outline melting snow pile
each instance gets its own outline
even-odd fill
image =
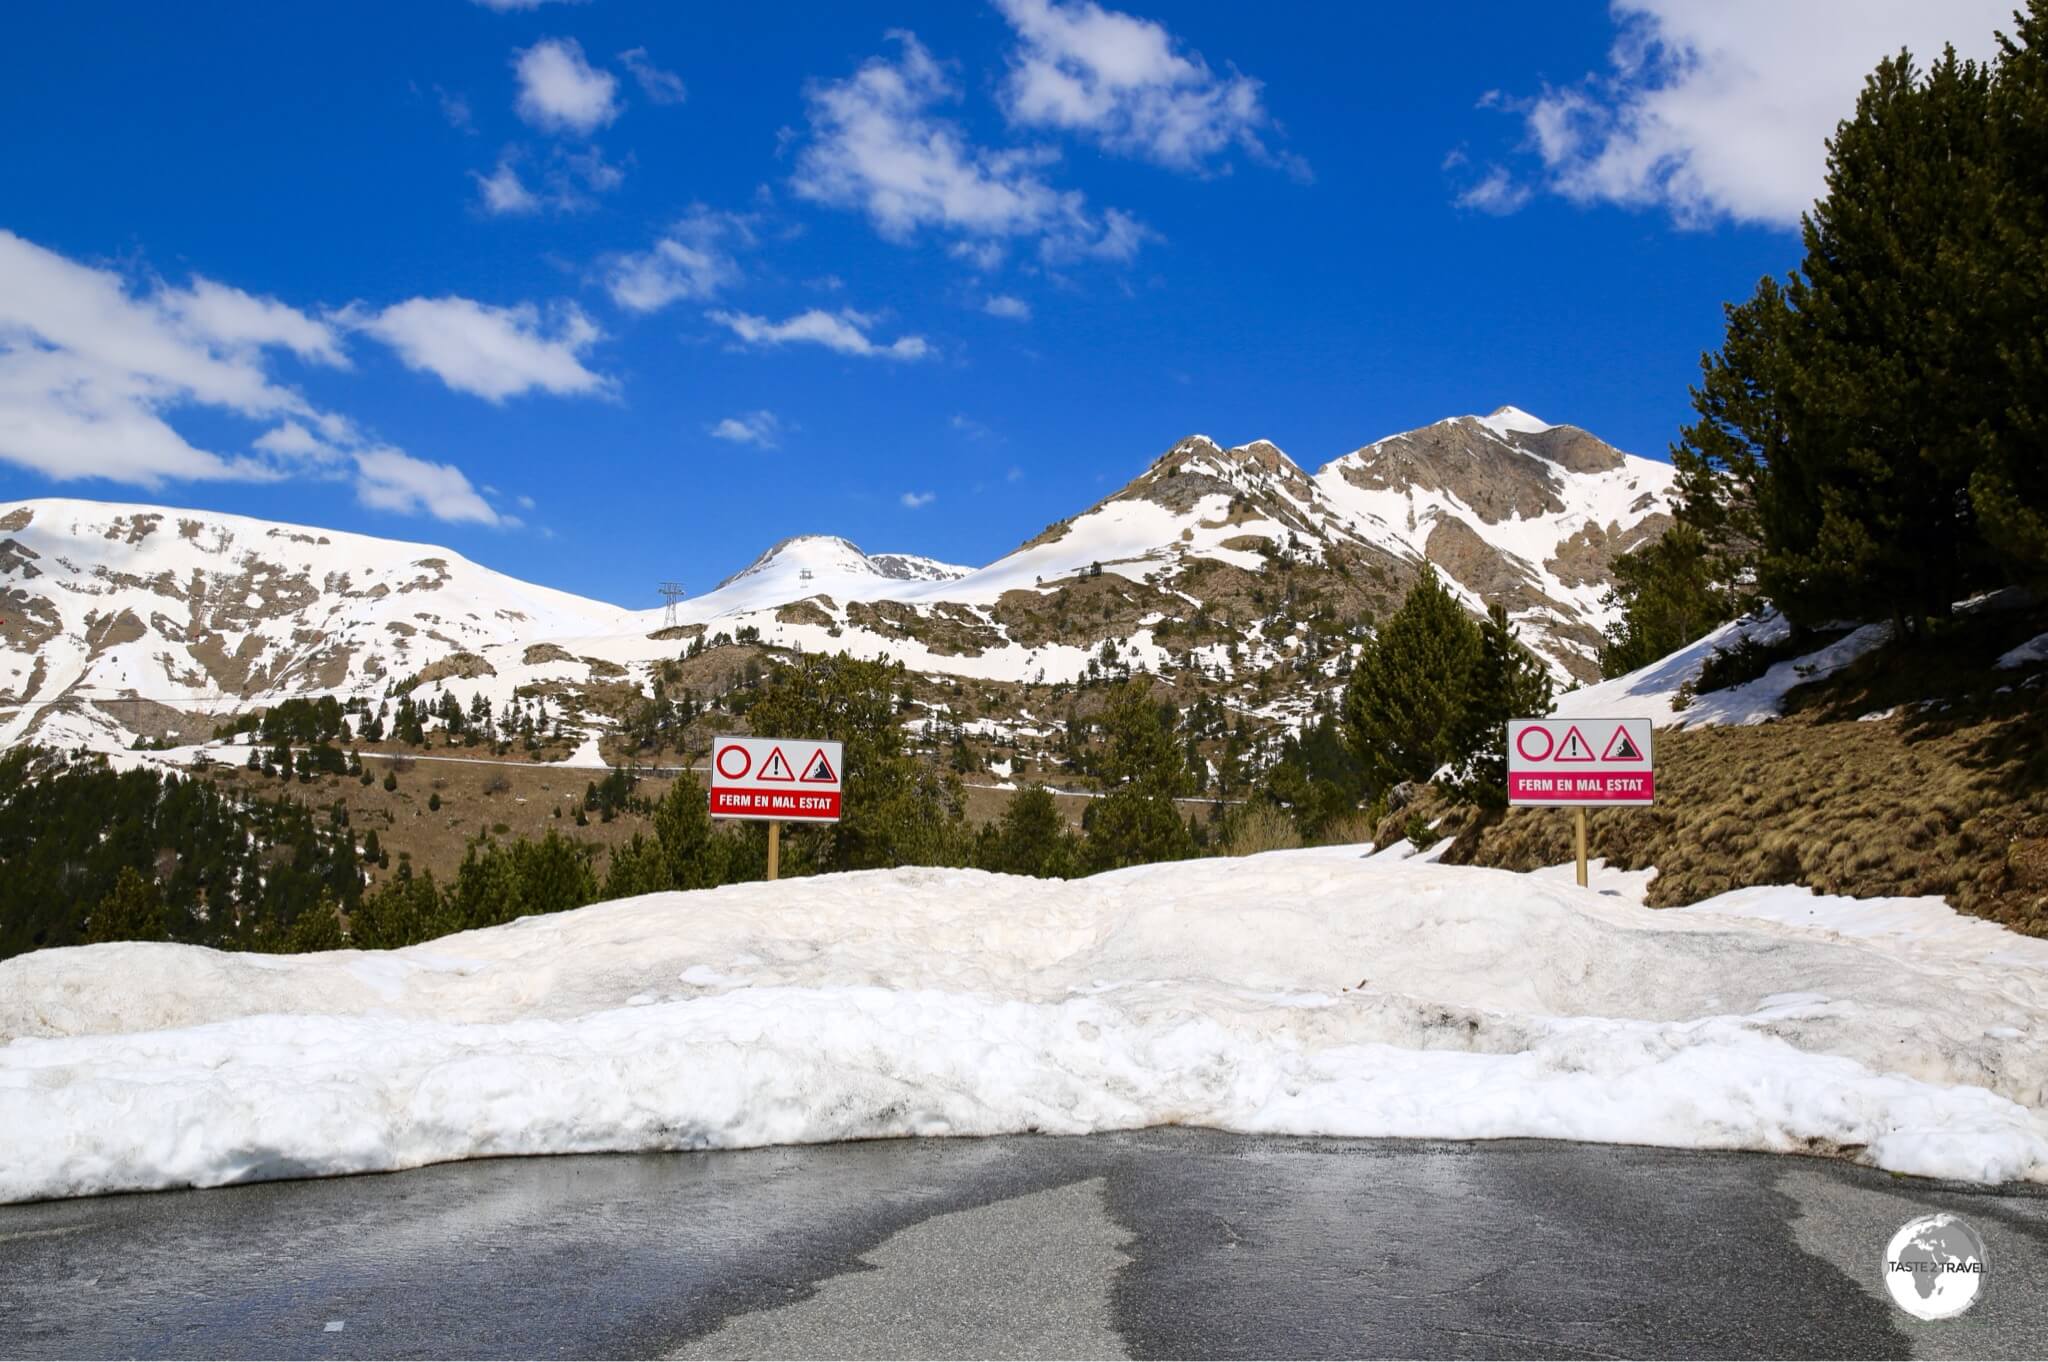
[[[1895,1171],[1981,1180],[2048,1179],[2048,945],[1953,916],[1936,901],[1820,901],[1802,890],[1751,890],[1687,910],[1658,912],[1554,878],[1391,860],[1341,848],[1141,868],[1067,884],[949,870],[876,872],[623,900],[390,952],[264,958],[158,944],[41,951],[0,966],[0,1200],[387,1169],[486,1155],[722,1147],[882,1136],[1095,1131],[1170,1123],[1296,1134],[1560,1138],[1693,1147],[1841,1153]]]

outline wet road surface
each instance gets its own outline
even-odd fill
[[[1910,1181],[1822,1160],[1554,1143],[1272,1139],[1173,1129],[1076,1138],[898,1141],[731,1152],[498,1160],[355,1178],[0,1207],[0,1355],[185,1357],[1666,1356],[2038,1357],[2048,1354],[2048,1193]],[[1908,1218],[1938,1209],[1961,1213],[1987,1241],[1988,1272],[1977,1305],[1954,1322],[1920,1323],[1891,1305],[1878,1275],[1885,1241]]]

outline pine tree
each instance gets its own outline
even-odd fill
[[[1994,229],[2008,263],[1997,285],[2015,316],[2048,317],[2048,2],[2033,0],[2010,37],[2002,36],[1992,100],[1996,153],[2006,191]],[[1990,443],[1969,479],[1969,497],[1986,542],[2012,579],[2048,589],[2048,331],[2036,323],[2031,332],[2006,335],[1999,352],[2009,403],[2003,437]]]
[[[131,941],[164,941],[169,939],[168,919],[157,883],[131,866],[121,866],[112,891],[98,903],[91,913],[85,937],[88,943]]]
[[[1481,652],[1471,671],[1468,691],[1456,732],[1457,767],[1449,784],[1454,799],[1493,810],[1506,807],[1506,725],[1510,719],[1540,717],[1552,712],[1552,680],[1544,664],[1517,640],[1503,604],[1495,601],[1481,630]]]
[[[552,913],[570,910],[597,900],[597,884],[591,864],[596,849],[549,830],[537,841],[522,839],[512,844],[509,852],[524,914]]]
[[[674,885],[660,841],[635,832],[628,843],[613,849],[599,898],[608,901],[670,890]]]
[[[1480,655],[1479,629],[1427,565],[1400,607],[1377,634],[1366,642],[1344,696],[1344,717],[1347,733],[1376,790],[1407,780],[1424,781],[1456,754],[1455,738],[1471,669]]]
[[[1091,872],[1131,865],[1187,858],[1195,853],[1193,838],[1175,802],[1190,787],[1181,746],[1174,734],[1170,708],[1152,700],[1150,681],[1138,678],[1118,686],[1101,716],[1106,742],[1099,771],[1107,791],[1085,811],[1083,860]]]
[[[1722,585],[1768,597],[1801,627],[1834,618],[1892,617],[1909,634],[1972,591],[2048,575],[2048,347],[2039,320],[2048,310],[2048,132],[2048,5],[2036,0],[1993,66],[1961,61],[1950,50],[1922,76],[1905,53],[1880,64],[1829,146],[1826,191],[1804,223],[1802,265],[1782,282],[1766,278],[1747,302],[1729,309],[1727,340],[1704,363],[1694,422],[1676,448],[1682,518],[1704,534]]]
[[[857,659],[843,652],[829,657],[807,656],[781,666],[765,679],[746,718],[755,733],[767,737],[835,739],[843,743],[844,791],[841,821],[821,827],[789,829],[783,845],[785,873],[893,867],[908,864],[962,864],[972,850],[965,826],[963,793],[958,777],[936,771],[903,748],[902,732],[895,721],[897,694],[909,684],[903,664]]]
[[[305,954],[343,949],[346,944],[341,927],[337,905],[330,899],[322,898],[300,913],[278,946],[284,954]]]
[[[712,887],[727,882],[731,859],[731,843],[719,833],[710,817],[707,792],[694,773],[686,769],[679,773],[663,800],[656,807],[653,819],[665,880],[658,888],[687,890]]]
[[[1617,612],[1616,622],[1606,634],[1599,656],[1603,677],[1621,676],[1670,655],[1735,616],[1737,594],[1724,578],[1705,536],[1692,524],[1680,520],[1653,542],[1617,558],[1612,569],[1614,580],[1602,603]]]
[[[363,900],[351,917],[352,943],[360,949],[392,949],[428,940],[457,929],[430,871],[414,878],[402,861],[399,873]]]
[[[1000,820],[986,826],[976,862],[983,870],[1042,878],[1066,878],[1078,873],[1078,840],[1060,812],[1054,796],[1041,785],[1031,784],[1014,793]]]

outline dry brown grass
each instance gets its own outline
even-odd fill
[[[1369,812],[1361,810],[1332,820],[1324,828],[1319,844],[1329,846],[1357,845],[1376,841],[1376,822]]]
[[[1681,905],[1756,883],[1799,883],[1825,893],[1861,896],[1940,895],[1957,908],[2035,935],[2048,935],[2048,717],[2036,688],[1959,706],[1943,717],[1828,722],[1809,711],[1766,725],[1662,732],[1657,736],[1658,805],[1648,810],[1598,810],[1589,816],[1589,852],[1625,869],[1660,868],[1648,896],[1655,906]],[[1446,860],[1529,870],[1571,858],[1571,821],[1565,810],[1517,809],[1489,821],[1468,810],[1450,810],[1442,830],[1459,834]],[[1397,835],[1411,808],[1382,823],[1380,841]],[[1432,790],[1423,809],[1432,817],[1446,812]]]
[[[368,786],[351,777],[322,777],[307,783],[286,782],[238,767],[216,767],[212,773],[227,786],[271,798],[288,797],[320,810],[342,801],[358,837],[374,829],[391,857],[391,871],[372,871],[373,883],[397,868],[404,852],[417,870],[431,869],[443,881],[459,866],[470,841],[482,831],[501,838],[539,838],[551,829],[608,850],[628,840],[634,831],[651,832],[650,821],[636,814],[621,814],[607,825],[592,814],[586,827],[575,826],[574,813],[589,782],[604,775],[599,771],[514,761],[432,761],[433,754],[390,758],[364,751],[364,767],[374,778]],[[643,777],[635,793],[657,802],[668,791],[669,777]],[[384,774],[397,768],[399,789],[388,792],[381,787]],[[429,810],[429,796],[439,794],[442,808]],[[595,867],[602,876],[607,856],[600,854]],[[559,820],[552,815],[558,804],[563,809]]]
[[[1301,847],[1301,836],[1291,817],[1284,810],[1262,801],[1233,810],[1225,825],[1221,854],[1234,857]]]

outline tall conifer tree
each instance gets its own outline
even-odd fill
[[[1480,655],[1479,629],[1427,565],[1401,606],[1364,648],[1345,692],[1344,717],[1347,732],[1375,788],[1407,780],[1426,780],[1456,753],[1455,739],[1471,670]]]

